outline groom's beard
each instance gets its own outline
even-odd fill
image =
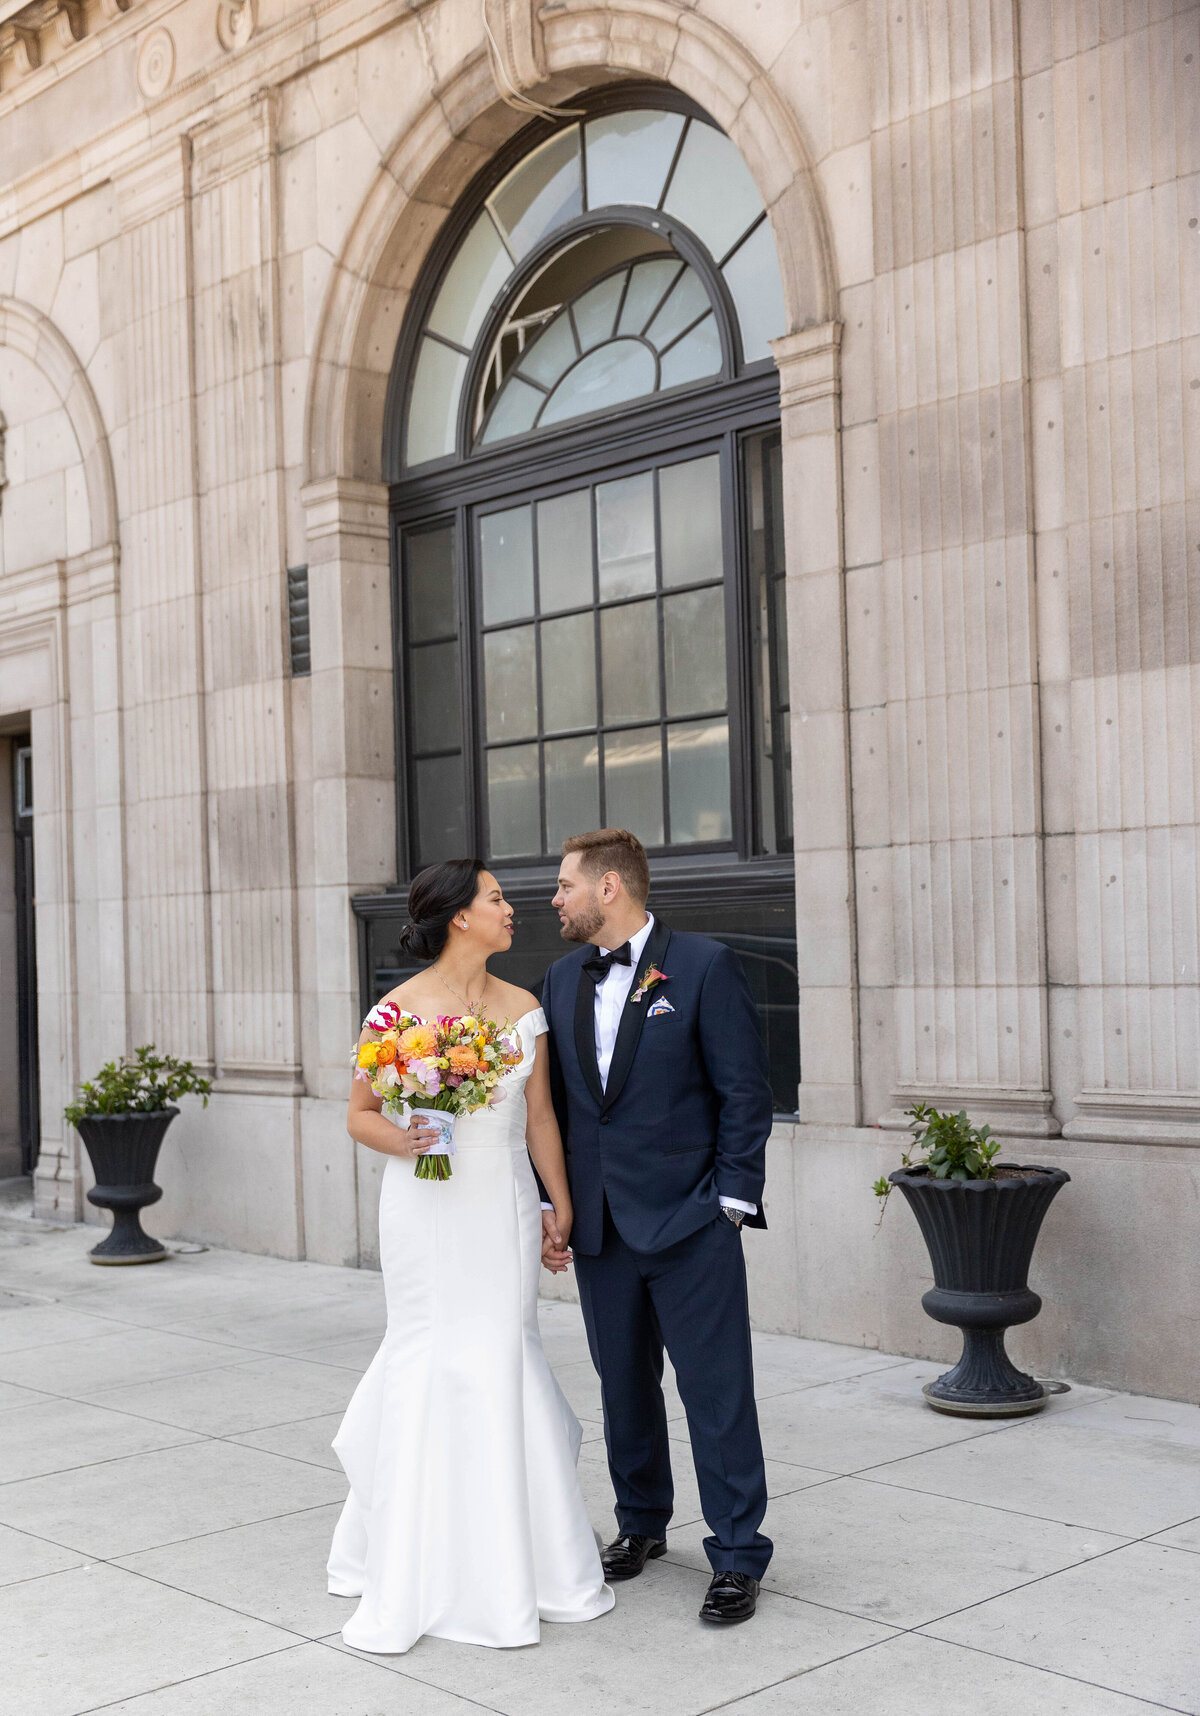
[[[561,925],[561,938],[570,942],[587,943],[602,927],[606,918],[603,909],[597,904],[579,909]]]

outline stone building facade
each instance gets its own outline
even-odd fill
[[[0,776],[31,768],[36,876],[37,1210],[69,1220],[85,1215],[86,1162],[59,1116],[69,1091],[102,1060],[148,1039],[213,1070],[215,1097],[177,1121],[163,1158],[158,1230],[290,1257],[371,1262],[377,1167],[343,1132],[348,1056],[365,987],[362,902],[404,881],[405,756],[397,754],[396,471],[388,466],[398,362],[444,236],[493,163],[630,91],[729,140],[767,216],[782,299],[771,341],[786,563],[798,1088],[769,1148],[768,1234],[747,1240],[759,1326],[918,1354],[949,1350],[918,1306],[928,1268],[914,1223],[895,1208],[877,1232],[870,1182],[893,1165],[910,1101],[962,1106],[1006,1136],[1009,1158],[1060,1162],[1073,1178],[1047,1219],[1036,1267],[1047,1308],[1013,1346],[1037,1370],[1195,1400],[1194,1309],[1200,1296],[1200,9],[1188,0],[324,0],[4,0],[0,15]],[[15,1172],[19,990],[10,837],[0,829],[0,1153]]]

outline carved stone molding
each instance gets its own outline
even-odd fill
[[[153,100],[163,95],[170,86],[174,75],[175,61],[175,45],[170,33],[165,27],[159,26],[151,30],[142,41],[137,60],[137,80],[139,89],[144,99]]]
[[[1063,1129],[1052,1111],[1052,1096],[1049,1091],[1029,1088],[959,1084],[932,1084],[919,1086],[899,1086],[891,1093],[895,1107],[880,1117],[879,1125],[886,1130],[908,1130],[912,1122],[906,1111],[913,1103],[924,1102],[944,1112],[965,1110],[973,1124],[989,1126],[994,1134],[1003,1137],[1057,1137]]]
[[[257,11],[256,0],[218,0],[216,23],[216,34],[221,47],[228,52],[237,52],[246,47],[254,36],[257,26]]]
[[[1063,1126],[1063,1136],[1073,1140],[1200,1147],[1200,1091],[1176,1093],[1084,1089],[1076,1097],[1077,1114]]]

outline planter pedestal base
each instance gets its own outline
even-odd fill
[[[941,1398],[934,1392],[938,1386],[938,1381],[924,1386],[923,1393],[929,1404],[937,1410],[950,1415],[983,1418],[997,1418],[1031,1414],[1039,1411],[1044,1407],[1047,1396],[1040,1384],[1038,1397],[1022,1402],[1005,1402],[1001,1403],[953,1401]]]

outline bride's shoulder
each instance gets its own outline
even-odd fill
[[[501,1009],[510,1022],[514,1022],[541,1007],[537,997],[529,991],[516,985],[501,982]]]

